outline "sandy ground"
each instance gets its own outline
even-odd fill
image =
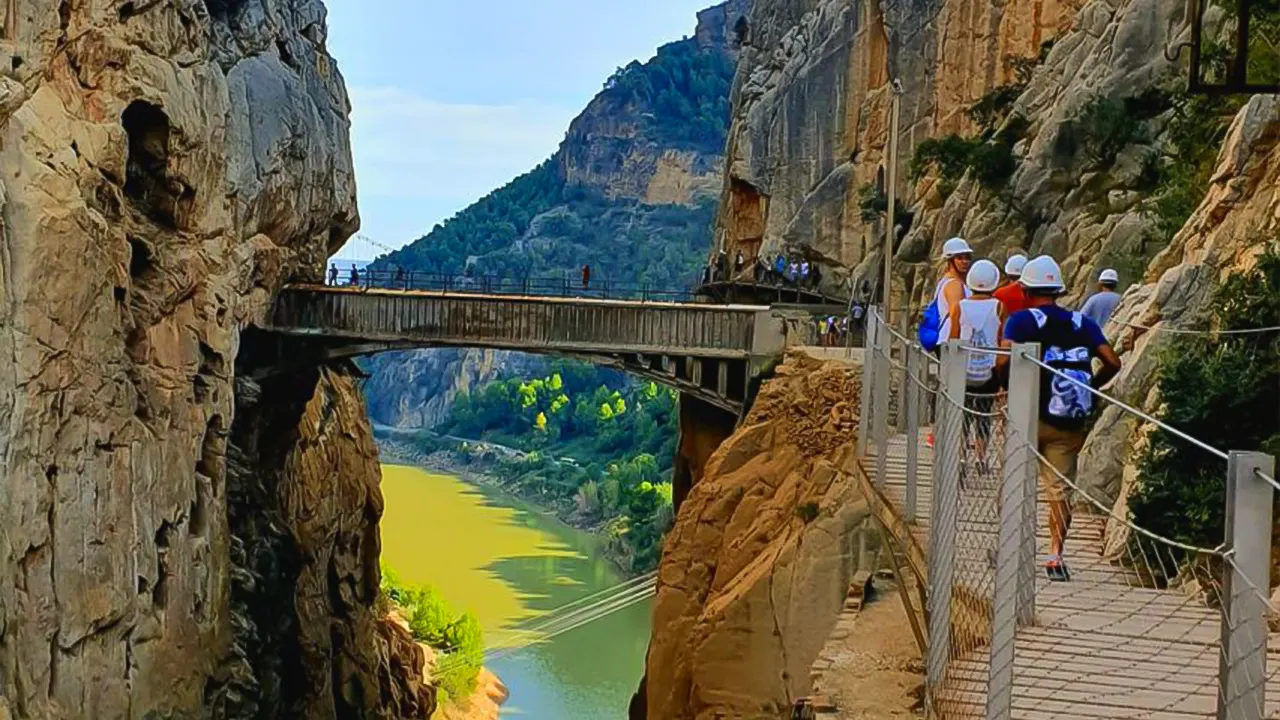
[[[924,680],[923,665],[903,605],[891,580],[876,579],[876,592],[860,611],[845,611],[822,652],[814,683],[815,695],[826,696],[840,708],[836,714],[819,714],[820,719],[859,720],[923,717],[919,700]]]

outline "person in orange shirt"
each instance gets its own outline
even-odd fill
[[[1025,289],[1019,281],[1024,267],[1028,261],[1023,254],[1015,254],[1007,260],[1005,268],[1006,282],[994,292],[994,297],[1003,304],[1005,318],[1014,313],[1029,307],[1029,298]]]

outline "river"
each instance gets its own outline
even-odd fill
[[[515,500],[451,477],[408,467],[383,465],[384,514],[381,525],[383,561],[409,583],[435,586],[457,609],[468,609],[476,613],[485,631],[487,645],[499,644],[516,624],[625,580],[598,550],[600,539],[572,528]],[[489,665],[511,691],[501,716],[534,720],[621,720],[641,677],[650,628],[650,602],[644,602],[498,660]]]

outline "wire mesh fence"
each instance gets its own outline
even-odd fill
[[[1007,392],[969,384],[965,372],[977,350],[944,345],[937,364],[912,341],[884,326],[873,312],[869,329],[864,409],[865,460],[874,461],[876,486],[915,523],[928,549],[926,703],[932,716],[947,718],[1280,718],[1280,659],[1272,649],[1273,627],[1280,628],[1280,611],[1270,594],[1274,459],[1257,453],[1226,453],[1204,446],[1223,458],[1223,496],[1227,529],[1221,546],[1199,547],[1155,534],[1136,524],[1126,504],[1094,496],[1076,480],[1074,462],[1084,438],[1084,429],[1067,431],[1041,420],[1040,380],[1062,381],[1041,360],[1037,346],[1016,346],[996,363],[1007,366]],[[1191,443],[1203,443],[1091,388],[1099,398]]]

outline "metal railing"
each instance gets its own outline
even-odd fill
[[[515,277],[474,274],[449,274],[393,269],[338,270],[336,274],[330,269],[325,285],[358,289],[373,289],[521,296],[612,299],[689,303],[697,301],[697,291],[693,289],[678,289],[657,287],[646,284],[626,284],[600,279],[589,279],[585,284],[580,276],[539,277],[525,276]]]
[[[934,357],[885,324],[874,310],[870,315],[858,450],[876,485],[927,542],[926,704],[931,716],[943,718],[1097,717],[1196,717],[1249,720],[1280,716],[1280,656],[1272,657],[1268,620],[1280,617],[1270,598],[1274,458],[1259,453],[1210,451],[1223,458],[1226,535],[1220,547],[1199,547],[1160,536],[1136,524],[1126,505],[1102,499],[1075,479],[1068,460],[1084,440],[1042,423],[1039,408],[1042,375],[1054,372],[1053,382],[1076,382],[1041,362],[1038,345],[1017,345],[1007,351],[967,348],[950,341]],[[1008,366],[1007,392],[979,393],[966,386],[966,366],[974,354],[999,355]],[[1056,514],[1068,527],[1062,552],[1070,581],[1052,581],[1039,562],[1051,554],[1049,530]],[[1099,402],[1117,407],[1153,428],[1204,448],[1205,443],[1088,387]]]

